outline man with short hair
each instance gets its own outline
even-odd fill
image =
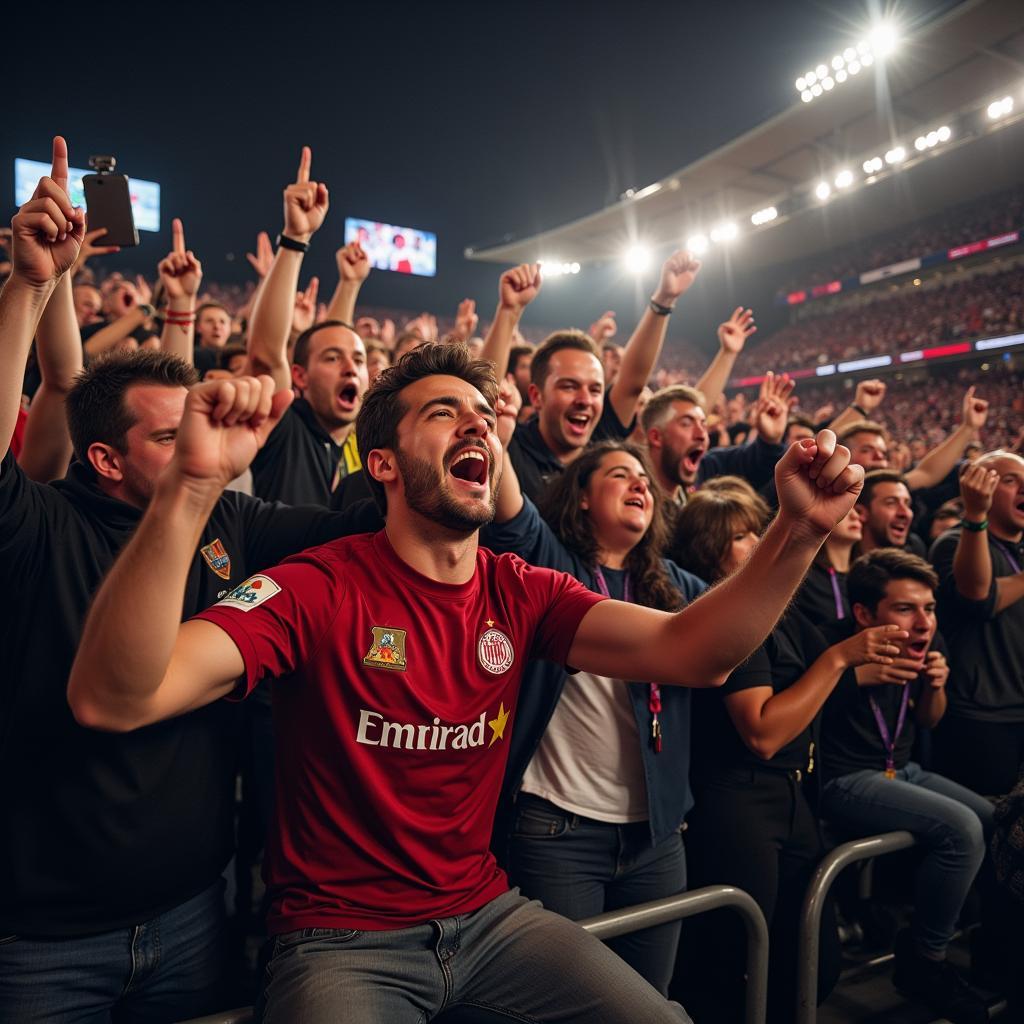
[[[576,926],[511,892],[488,846],[523,666],[530,653],[615,678],[640,678],[668,685],[715,685],[768,634],[830,528],[851,506],[862,476],[828,430],[789,451],[776,472],[782,509],[743,569],[677,615],[603,599],[566,575],[479,548],[478,527],[492,519],[502,453],[495,431],[497,386],[487,363],[471,361],[463,346],[426,345],[384,372],[367,396],[356,427],[371,486],[388,515],[383,532],[320,547],[246,581],[210,610],[180,627],[172,610],[179,605],[193,540],[224,485],[251,459],[291,397],[268,378],[202,385],[191,392],[173,460],[138,532],[96,599],[67,694],[75,718],[95,728],[129,731],[225,697],[243,697],[263,678],[274,677],[279,795],[267,869],[274,943],[261,1001],[263,1021],[357,1019],[393,1023],[432,1017],[444,1006],[481,1004],[517,1019],[587,1022],[688,1020],[610,951]],[[130,657],[111,657],[128,617],[137,636]]]
[[[234,847],[235,721],[229,708],[210,705],[132,735],[90,732],[77,725],[67,711],[67,680],[86,612],[102,577],[137,525],[160,474],[173,455],[193,368],[164,352],[121,353],[96,362],[76,382],[65,403],[77,459],[66,479],[44,485],[29,480],[7,451],[20,400],[20,377],[42,310],[62,287],[83,238],[82,216],[67,197],[67,147],[59,136],[55,141],[53,170],[14,219],[14,268],[0,295],[0,483],[0,619],[5,663],[0,693],[0,1020],[30,1024],[71,1019],[181,1019],[216,1010],[224,951],[223,872]],[[362,527],[318,509],[290,509],[227,493],[213,506],[189,557],[188,581],[175,608],[179,615],[200,611],[257,570],[307,546]],[[122,622],[121,655],[129,659],[136,640],[131,617]]]
[[[902,990],[958,1024],[982,1024],[989,1019],[985,1005],[967,986],[945,958],[960,910],[983,859],[994,816],[990,802],[945,777],[922,769],[911,757],[916,724],[933,729],[945,713],[948,665],[936,646],[935,592],[939,582],[927,561],[894,548],[879,548],[855,560],[847,578],[847,590],[854,617],[836,625],[857,630],[888,624],[897,625],[908,633],[893,664],[861,667],[844,673],[825,706],[821,745],[822,788],[821,811],[827,819],[859,836],[906,829],[912,833],[926,854],[918,871],[911,928],[897,938],[894,983]]]
[[[913,519],[913,506],[905,475],[890,469],[877,469],[867,472],[863,489],[858,497],[857,510],[862,522],[862,538],[858,543],[857,554],[864,554],[877,548],[886,547],[904,549],[923,558],[926,550],[922,540],[910,530]]]
[[[944,771],[982,794],[1003,795],[1013,788],[1024,759],[1024,459],[1013,453],[995,450],[966,468],[960,482],[964,510],[959,526],[940,536],[929,554],[941,581],[939,611],[951,652],[950,709],[936,735],[936,749]]]

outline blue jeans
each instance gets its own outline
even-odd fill
[[[38,939],[16,936],[0,936],[0,1021],[22,1024],[157,1024],[181,1020],[214,1011],[222,979],[224,944],[223,881],[219,879],[213,886],[177,907],[138,926],[89,936],[64,939]]]
[[[881,771],[863,770],[830,780],[822,789],[821,814],[847,830],[863,835],[899,830],[911,831],[926,855],[917,875],[912,929],[920,952],[941,959],[954,932],[958,915],[983,859],[993,820],[993,807],[985,798],[938,774],[927,772],[911,761],[890,780]]]
[[[564,1024],[693,1024],[679,1005],[668,1002],[600,941],[512,889],[473,913],[398,930],[374,932],[311,927],[274,938],[256,1018],[267,1024],[423,1024],[451,1006],[476,1008],[520,1022],[560,1022]]]
[[[686,890],[686,864],[681,835],[677,832],[652,848],[648,821],[622,825],[606,823],[576,815],[532,794],[520,793],[509,848],[509,880],[528,896],[540,901],[546,908],[573,920],[582,920],[605,912],[680,893]],[[658,990],[666,996],[676,961],[681,925],[678,921],[612,939],[608,945]]]

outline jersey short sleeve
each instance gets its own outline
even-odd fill
[[[309,554],[304,554],[272,569],[256,574],[237,586],[220,601],[195,617],[213,623],[225,631],[239,649],[245,664],[245,679],[231,696],[236,699],[247,696],[261,680],[288,676],[296,672],[307,662],[339,612],[344,596],[344,584],[325,562]]]
[[[720,691],[723,696],[749,689],[759,687],[772,687],[772,668],[767,651],[763,643],[728,676]]]
[[[584,616],[595,605],[606,599],[601,595],[593,592],[567,573],[531,566],[516,559],[522,583],[527,593],[536,604],[538,615],[531,657],[549,660],[561,664],[565,664],[578,628]]]

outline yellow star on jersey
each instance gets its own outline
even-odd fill
[[[489,746],[493,745],[496,740],[502,739],[509,714],[501,702],[499,711],[495,719],[488,721],[488,725],[492,730],[493,734],[490,741]]]

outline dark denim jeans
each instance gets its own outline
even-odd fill
[[[65,939],[35,939],[17,936],[0,936],[0,1021],[21,1024],[159,1024],[185,1019],[214,1011],[222,979],[224,952],[224,927],[223,880],[218,880],[213,886],[181,905],[135,927],[90,936]]]
[[[667,1001],[600,941],[512,889],[473,913],[398,930],[376,932],[311,927],[274,938],[256,1018],[269,1024],[422,1024],[449,1007],[480,1008],[489,1016],[527,1023],[556,1021],[565,1024],[693,1024],[681,1006]]]
[[[830,780],[823,788],[821,804],[822,816],[861,836],[903,829],[912,833],[926,852],[916,880],[912,930],[920,951],[941,959],[954,932],[958,916],[983,859],[993,823],[993,806],[987,799],[940,775],[926,771],[911,761],[890,780],[880,771],[863,770]]]
[[[605,823],[576,815],[532,794],[520,794],[509,849],[509,878],[527,896],[540,900],[545,907],[574,921],[683,892],[686,888],[686,865],[681,835],[677,832],[653,848],[647,821],[621,825]],[[665,996],[675,965],[681,925],[678,921],[612,939],[608,945]]]

